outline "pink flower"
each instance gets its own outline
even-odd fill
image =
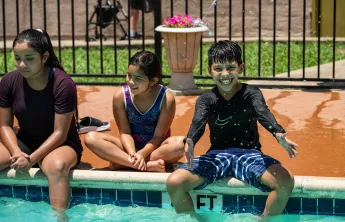
[[[174,28],[188,28],[192,27],[201,26],[200,23],[201,22],[197,23],[194,22],[196,18],[197,19],[200,20],[199,17],[195,17],[195,19],[193,19],[193,17],[186,14],[183,16],[180,14],[178,14],[170,18],[164,19],[163,24],[164,26]]]

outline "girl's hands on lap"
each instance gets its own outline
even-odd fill
[[[33,164],[30,160],[28,154],[27,157],[23,155],[19,155],[21,156],[16,156],[15,158],[11,157],[11,162],[12,160],[10,167],[18,171],[26,171],[30,170],[30,169],[33,165]]]
[[[29,155],[23,152],[18,152],[16,153],[15,153],[10,157],[11,163],[14,163],[18,158],[22,156],[26,158],[29,158]]]
[[[132,164],[136,163],[135,162],[135,156],[134,156],[136,152],[135,151],[131,151],[133,152],[129,153],[128,157],[128,161]]]
[[[142,171],[146,171],[146,164],[145,159],[141,154],[137,153],[134,154],[135,161],[134,165],[137,169]]]
[[[290,140],[286,137],[286,133],[276,133],[275,136],[277,139],[279,143],[288,153],[290,157],[291,158],[292,158],[296,157],[298,153],[297,150],[298,144],[297,144]]]

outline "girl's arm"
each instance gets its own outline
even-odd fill
[[[11,155],[12,156],[21,153],[21,150],[18,145],[17,138],[13,130],[13,119],[12,108],[0,108],[0,140],[3,145],[7,148]]]
[[[48,154],[55,149],[60,146],[66,141],[68,132],[69,132],[70,127],[72,119],[74,115],[74,111],[62,114],[55,114],[54,126],[54,130],[53,132],[48,138],[37,150],[33,152],[30,156],[31,165],[33,165],[41,160]]]
[[[118,91],[116,91],[113,97],[113,113],[116,123],[118,127],[120,136],[120,140],[124,148],[127,152],[129,154],[134,154],[136,150],[134,140],[131,134],[130,126],[128,121],[127,116],[125,109],[123,92],[121,87]]]
[[[162,103],[160,114],[154,134],[151,140],[146,144],[144,148],[137,152],[145,158],[151,154],[154,150],[158,148],[165,138],[166,135],[171,125],[175,115],[176,107],[175,99],[173,95],[170,91],[167,91]]]
[[[13,85],[13,79],[11,78],[14,74],[8,74],[3,77],[0,82],[0,136],[0,140],[5,147],[7,148],[11,155],[11,156],[15,155],[19,155],[19,156],[23,154],[23,156],[28,157],[28,155],[22,153],[17,141],[17,138],[13,129],[13,121],[14,117],[13,112],[13,93],[12,91],[16,86]]]

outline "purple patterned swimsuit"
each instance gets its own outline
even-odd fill
[[[130,125],[131,133],[134,140],[136,149],[137,151],[141,149],[152,139],[160,114],[161,106],[165,96],[167,89],[162,85],[160,89],[155,101],[148,111],[142,114],[136,107],[132,100],[130,89],[128,85],[122,87],[124,96],[125,108],[127,115],[128,121]],[[171,130],[169,129],[165,137],[166,138],[170,137]]]

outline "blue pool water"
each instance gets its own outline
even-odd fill
[[[67,212],[67,214],[71,222],[90,221],[107,221],[136,222],[167,221],[187,222],[196,220],[187,215],[178,215],[172,210],[153,207],[144,207],[135,205],[124,207],[111,204],[99,205],[95,204],[83,203],[71,207]],[[22,222],[36,222],[57,221],[57,217],[47,202],[40,201],[38,202],[31,202],[16,198],[4,197],[0,197],[0,221]],[[329,215],[282,215],[271,219],[270,221],[276,222],[285,221],[291,222],[298,221],[312,221],[331,222],[345,221],[345,217]],[[206,221],[213,221],[217,222],[228,221],[244,221],[246,222],[257,221],[253,215],[249,213],[230,214],[224,213],[201,213],[201,217]]]
[[[173,209],[167,192],[143,190],[128,190],[93,188],[73,187],[71,190],[71,198],[70,209],[66,212],[71,221],[122,221],[126,222],[133,221],[151,221],[158,220],[166,222],[173,221],[197,221],[188,215],[177,215]],[[0,185],[0,222],[5,221],[15,222],[19,221],[28,222],[33,221],[37,222],[44,221],[57,221],[57,217],[49,204],[49,196],[47,187],[34,186],[22,186]],[[234,195],[208,194],[192,193],[192,197],[197,211],[205,221],[213,221],[217,222],[226,221],[257,221],[253,214],[260,214],[263,210],[267,197],[258,195]],[[277,222],[284,221],[292,222],[297,221],[322,221],[326,222],[335,221],[345,221],[345,199],[296,197],[291,197],[288,202],[284,211],[284,215],[272,218],[269,221]]]

